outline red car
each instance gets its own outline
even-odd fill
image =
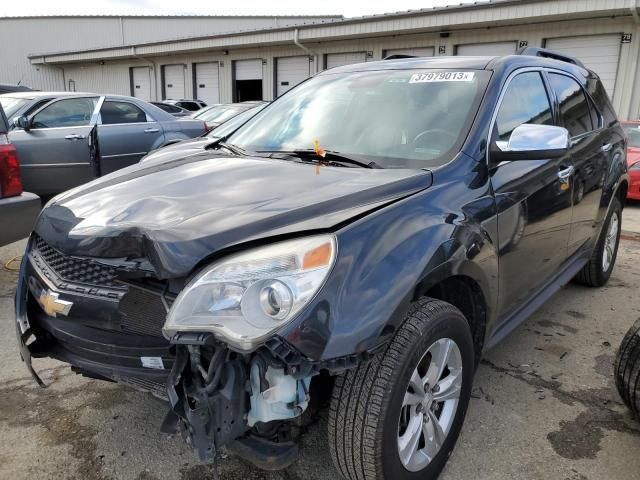
[[[628,137],[627,162],[629,170],[630,182],[627,197],[629,199],[640,200],[640,121],[630,122],[621,122],[624,129]]]

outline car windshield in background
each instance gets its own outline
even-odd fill
[[[323,74],[305,82],[273,103],[267,113],[260,113],[231,136],[228,142],[252,152],[309,150],[314,148],[315,140],[325,150],[369,158],[385,167],[409,168],[441,165],[449,161],[466,137],[490,76],[488,71],[416,70],[391,70],[328,74]]]
[[[20,98],[4,96],[0,96],[0,103],[2,106],[8,119],[11,119],[22,107],[31,102],[31,99],[24,98]]]
[[[209,137],[217,138],[221,138],[226,136],[233,132],[250,119],[266,107],[268,103],[263,104],[245,111],[237,115],[227,122],[221,125],[208,134]]]
[[[640,124],[623,124],[624,129],[628,137],[628,146],[635,148],[640,148]]]
[[[194,116],[194,118],[207,122],[216,123],[221,123],[233,117],[246,110],[246,108],[235,106],[227,106],[222,105],[213,107]]]

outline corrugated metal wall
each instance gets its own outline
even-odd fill
[[[108,17],[56,17],[0,18],[0,44],[2,48],[0,55],[0,83],[18,83],[42,90],[62,90],[69,83],[63,79],[63,73],[59,68],[40,65],[34,68],[27,57],[32,54],[116,46],[134,43],[149,42],[198,35],[216,34],[227,32],[306,23],[320,20],[316,17],[123,17]]]
[[[640,53],[640,28],[634,24],[630,17],[562,22],[556,22],[451,32],[449,37],[442,39],[438,33],[431,33],[363,38],[359,39],[305,44],[315,55],[311,67],[312,73],[322,70],[323,56],[328,53],[342,53],[358,51],[368,52],[370,61],[381,59],[385,49],[417,47],[434,47],[435,54],[453,55],[456,45],[462,44],[505,41],[527,42],[529,46],[542,47],[547,38],[577,35],[591,35],[609,33],[633,33],[632,42],[621,44],[619,65],[615,90],[614,105],[621,118],[638,118],[640,110],[640,87],[636,81],[640,72],[638,57]],[[219,49],[206,52],[144,57],[153,64],[154,82],[152,89],[155,100],[160,98],[161,66],[171,64],[182,63],[187,65],[185,94],[190,99],[193,95],[193,63],[215,61],[220,62],[220,97],[223,102],[232,102],[232,60],[263,58],[263,94],[265,99],[272,99],[274,95],[274,58],[299,55],[304,52],[293,44],[292,38],[289,45],[257,47],[231,50],[228,55],[222,55]],[[74,79],[77,89],[126,94],[130,93],[129,66],[150,65],[140,60],[128,60],[118,63],[108,63],[104,65],[65,66],[65,77]]]

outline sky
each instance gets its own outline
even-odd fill
[[[81,1],[73,0],[32,0],[21,2],[7,0],[3,2],[0,16],[65,15],[97,15],[101,14],[120,15],[146,14],[151,15],[190,14],[217,15],[319,15],[335,14],[350,17],[463,3],[469,3],[471,0],[324,0],[312,2],[308,0],[212,0],[205,2],[201,0],[85,0]]]

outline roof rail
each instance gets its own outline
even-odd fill
[[[387,56],[382,60],[393,60],[398,59],[415,58],[419,58],[414,55],[400,54],[394,54],[392,55]]]
[[[534,56],[553,59],[573,64],[583,68],[586,68],[584,64],[578,59],[574,57],[543,48],[531,47],[523,47],[516,52],[516,55],[521,55]]]

